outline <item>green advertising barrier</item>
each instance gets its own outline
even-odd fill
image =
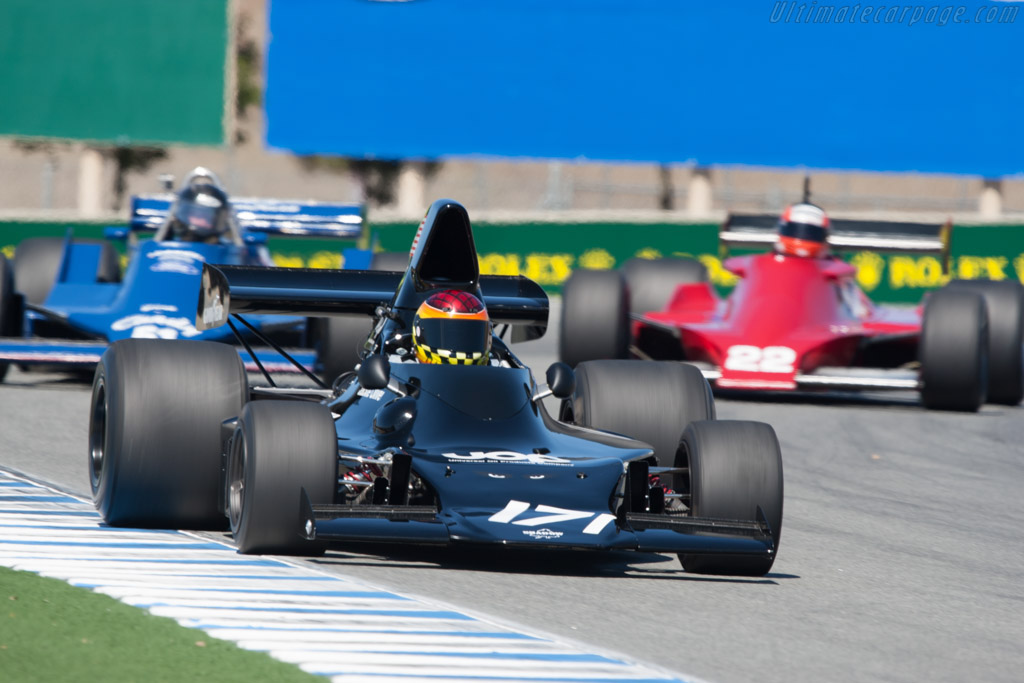
[[[633,257],[687,256],[697,258],[707,266],[712,281],[725,293],[735,282],[735,277],[723,268],[718,255],[718,223],[671,224],[604,223],[474,223],[474,233],[482,272],[488,274],[525,275],[555,293],[574,268],[615,268]],[[925,292],[943,285],[952,277],[968,279],[1000,279],[1015,278],[1024,283],[1024,225],[957,225],[953,232],[950,274],[944,274],[940,256],[890,254],[867,251],[844,253],[842,257],[857,267],[859,284],[877,302],[917,304]],[[373,225],[382,249],[400,251],[408,248],[417,227],[415,223]]]
[[[574,268],[615,268],[634,256],[649,258],[672,255],[696,257],[707,266],[713,282],[725,293],[735,282],[734,276],[723,268],[718,251],[718,224],[560,223],[478,223],[473,228],[483,274],[523,275],[538,282],[550,292],[557,293]],[[968,279],[1018,279],[1024,283],[1024,225],[957,226],[954,230],[950,274],[944,274],[939,256],[887,254],[865,251],[842,254],[845,259],[857,266],[859,283],[876,302],[917,304],[925,292],[943,285],[951,276]],[[356,245],[356,241],[273,237],[267,244],[278,266],[333,268],[343,267],[342,249]],[[62,223],[0,222],[0,249],[10,258],[18,241],[31,236],[63,236],[70,226],[78,238],[101,238],[105,223]],[[418,223],[380,223],[369,228],[375,244],[385,251],[408,251]]]

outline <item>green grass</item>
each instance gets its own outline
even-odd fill
[[[250,682],[254,681],[309,682],[324,680],[261,653],[245,651],[228,642],[213,638],[201,631],[182,627],[170,619],[155,616],[106,596],[53,579],[0,567],[0,679],[7,683],[49,683],[69,681],[103,681],[107,683],[182,681]]]

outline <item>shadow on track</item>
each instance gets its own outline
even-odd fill
[[[348,543],[343,546],[334,546],[321,558],[309,562],[341,572],[348,566],[384,566],[394,568],[405,568],[470,571],[507,574],[661,580],[687,580],[765,584],[777,584],[777,579],[794,579],[800,576],[784,574],[770,574],[765,577],[735,577],[689,574],[684,572],[673,556],[642,552],[553,549],[539,550],[473,545],[446,547],[396,545],[375,543]]]

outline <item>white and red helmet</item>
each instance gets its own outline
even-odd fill
[[[828,232],[830,227],[830,221],[824,210],[815,205],[807,203],[799,203],[787,207],[779,219],[777,249],[782,254],[805,257],[820,257],[826,253]]]

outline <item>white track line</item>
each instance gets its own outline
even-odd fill
[[[451,609],[445,609],[351,580],[272,558],[240,555],[223,543],[186,532],[107,528],[89,503],[0,470],[0,565],[52,577],[105,594],[251,650],[261,651],[313,673],[346,683],[432,683],[490,681],[505,683],[660,683],[692,681],[648,666],[590,652],[579,646],[519,632]]]

